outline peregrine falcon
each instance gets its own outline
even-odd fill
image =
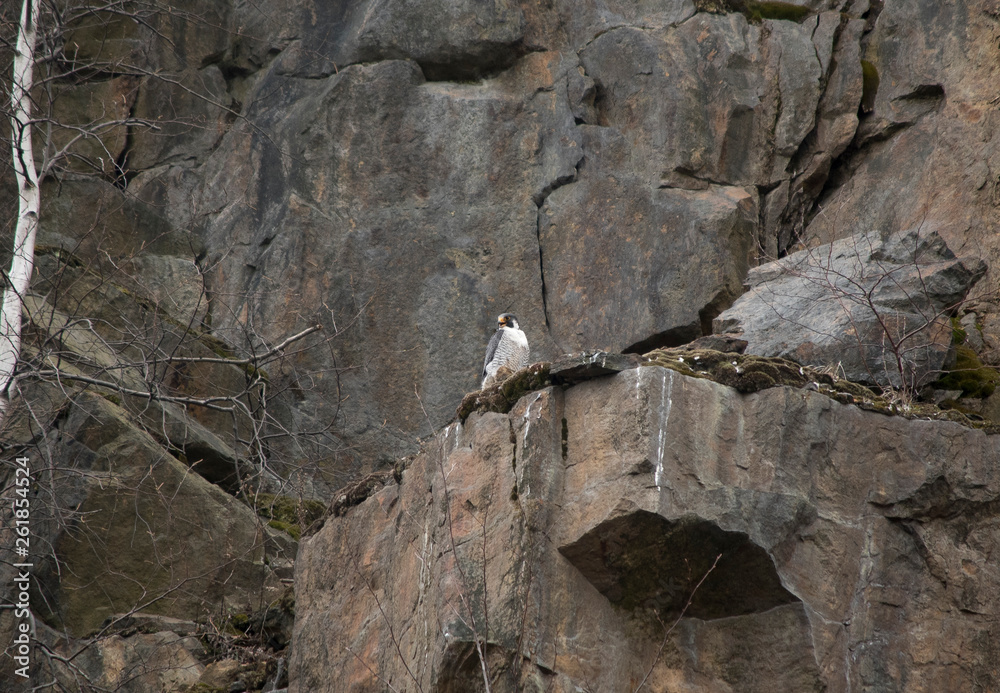
[[[484,363],[482,389],[502,381],[517,371],[527,366],[529,358],[529,346],[525,335],[518,325],[517,320],[513,314],[505,313],[498,316],[498,328],[489,342]]]

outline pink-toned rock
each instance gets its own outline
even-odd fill
[[[476,414],[441,431],[406,468],[400,484],[383,488],[302,544],[296,572],[297,615],[290,666],[290,691],[483,690],[483,661],[494,691],[637,690],[720,691],[965,690],[996,685],[998,577],[988,558],[997,548],[1000,439],[948,422],[914,421],[858,410],[811,391],[780,387],[749,395],[658,367],[639,367],[563,389],[553,387],[528,394],[507,414]]]

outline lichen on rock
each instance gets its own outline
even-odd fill
[[[976,353],[968,347],[959,345],[956,349],[956,366],[932,384],[933,388],[945,390],[962,390],[962,397],[979,398],[989,397],[1000,383],[1000,374],[996,369],[984,365]]]
[[[767,357],[733,353],[726,353],[705,349],[688,350],[684,347],[653,350],[644,356],[643,367],[660,366],[691,377],[707,379],[733,388],[744,395],[780,386],[810,389],[839,402],[856,406],[864,410],[913,419],[949,420],[971,428],[981,429],[989,433],[1000,432],[1000,424],[976,416],[957,407],[936,405],[907,398],[902,399],[886,394],[881,396],[863,385],[833,376],[822,370],[777,357]],[[983,368],[981,372],[994,373],[993,369]]]
[[[391,470],[374,472],[338,491],[328,513],[338,517],[346,513],[348,509],[363,502],[380,489],[394,481],[399,481],[399,470]],[[318,528],[318,522],[314,522],[312,527],[307,529],[307,534]]]
[[[456,412],[458,419],[464,422],[473,411],[486,412],[507,413],[521,397],[530,392],[547,387],[550,383],[549,372],[550,364],[546,362],[532,364],[499,383],[486,389],[466,394]]]
[[[810,382],[820,381],[833,386],[834,378],[801,366],[789,360],[723,352],[705,349],[691,351],[675,348],[656,350],[645,355],[646,361],[641,365],[646,366],[659,365],[694,377],[707,378],[746,394],[781,385],[801,387]]]
[[[782,20],[800,22],[815,12],[809,7],[788,2],[772,1],[738,0],[695,0],[694,4],[698,11],[722,14],[733,13],[739,13],[744,15],[748,21],[758,23],[764,20]]]
[[[248,499],[256,511],[258,515],[268,520],[268,525],[273,528],[286,533],[298,542],[301,537],[303,527],[307,528],[326,513],[326,506],[317,501],[308,499],[299,499],[289,496],[259,492],[251,495]]]

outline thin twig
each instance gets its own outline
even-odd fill
[[[315,325],[289,337],[273,348],[261,355],[242,359],[232,359],[221,357],[187,357],[173,356],[167,357],[164,361],[171,362],[200,363],[217,363],[231,365],[257,365],[267,360],[281,352],[291,344],[309,335],[322,329],[322,325]]]
[[[375,590],[362,572],[358,563],[357,557],[352,553],[350,557],[353,566],[358,576],[364,583],[367,590],[374,600],[381,616],[389,631],[390,638],[399,659],[410,678],[414,683],[419,691],[423,691],[422,686],[411,670],[407,663],[400,646],[399,640],[395,633],[391,622],[384,610]],[[380,680],[382,680],[375,672],[371,672]]]
[[[632,693],[638,693],[645,685],[663,652],[667,643],[670,634],[683,618],[686,612],[690,606],[697,591],[708,577],[714,570],[722,556],[720,552],[716,557],[712,565],[702,577],[693,589],[686,603],[678,616],[671,626],[666,630],[658,650],[650,666],[642,680]]]
[[[479,658],[485,686],[486,693],[491,693],[492,689],[490,681],[489,668],[486,659],[485,645],[488,634],[481,636],[472,606],[469,602],[467,591],[469,583],[458,554],[451,511],[450,495],[447,483],[447,476],[444,464],[444,454],[443,449],[438,456],[438,463],[442,476],[442,485],[445,498],[445,510],[451,548],[455,563],[461,582],[462,588],[459,592],[459,597],[465,608],[469,618],[469,627],[472,632],[476,651]],[[415,395],[429,425],[433,429],[416,387],[414,384]],[[488,594],[484,582],[483,591],[484,613]],[[486,533],[484,528],[484,544],[486,540]]]
[[[205,407],[214,410],[226,412],[233,412],[233,407],[220,407],[215,402],[234,402],[235,396],[219,396],[203,398],[163,395],[150,390],[146,391],[130,389],[113,382],[100,380],[86,376],[63,373],[56,370],[50,371],[40,371],[30,374],[41,379],[52,378],[57,381],[65,380],[84,383],[100,387],[112,389],[118,393],[147,399],[155,401],[161,401]]]

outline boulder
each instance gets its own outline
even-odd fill
[[[610,354],[606,352],[582,352],[584,353],[568,354],[552,363],[549,369],[549,375],[553,382],[571,384],[614,373],[636,367],[642,358],[631,354]]]
[[[1000,252],[996,209],[1000,199],[1000,142],[993,134],[997,128],[994,96],[982,88],[994,79],[994,63],[983,54],[984,46],[992,46],[1000,27],[1000,20],[994,0],[974,0],[955,7],[930,0],[903,0],[871,4],[859,58],[865,61],[868,109],[861,113],[857,136],[837,162],[812,214],[807,215],[804,238],[810,246],[855,234],[858,229],[877,229],[889,234],[922,225],[938,229],[953,250],[980,255],[990,267],[987,277],[973,290],[973,297],[987,302],[989,315],[983,320],[987,361],[997,362],[1000,357],[1000,322],[997,318],[996,274]]]
[[[745,353],[788,358],[807,365],[828,367],[849,380],[915,391],[941,374],[952,348],[952,328],[949,319],[987,268],[980,258],[957,259],[936,231],[912,230],[883,239],[871,232],[796,253],[753,269],[748,276],[749,290],[713,322],[716,333],[736,332],[749,343]]]
[[[278,600],[284,591],[282,582],[295,555],[296,543],[289,535],[271,528],[246,505],[193,472],[132,422],[127,412],[104,397],[86,392],[76,394],[69,403],[49,386],[51,404],[47,407],[37,387],[23,392],[35,404],[34,416],[23,422],[19,416],[8,423],[8,440],[17,441],[44,425],[49,454],[58,461],[45,496],[32,499],[33,579],[40,598],[32,602],[36,615],[68,636],[80,638],[104,629],[106,618],[136,612],[199,621],[228,607],[245,608]],[[39,475],[42,460],[29,454]]]
[[[82,651],[74,663],[75,671],[67,667],[55,667],[65,685],[79,684],[91,672],[90,682],[96,687],[128,693],[147,693],[151,691],[185,691],[198,682],[205,667],[202,660],[206,655],[204,646],[195,635],[180,635],[170,630],[124,636],[115,634],[102,639]],[[64,656],[76,654],[72,647],[58,648],[55,652]]]
[[[811,390],[780,386],[748,394],[651,364],[563,388],[550,387],[527,394],[506,414],[477,412],[439,432],[402,471],[401,480],[370,488],[370,497],[335,516],[301,546],[296,568],[296,619],[290,664],[290,691],[377,691],[390,687],[429,691],[482,691],[485,666],[492,691],[634,690],[643,680],[650,690],[799,691],[903,690],[921,692],[997,686],[998,635],[995,619],[1000,582],[987,557],[997,550],[997,504],[1000,494],[1000,438],[950,422],[915,421],[857,409]]]
[[[232,355],[226,345],[198,330],[198,315],[205,315],[201,276],[194,264],[176,257],[143,254],[129,262],[121,262],[122,267],[158,269],[148,277],[135,277],[114,269],[117,263],[111,260],[112,276],[103,276],[92,268],[81,268],[75,256],[47,247],[37,258],[32,294],[25,299],[25,310],[39,339],[26,341],[25,356],[34,359],[52,352],[52,339],[57,340],[63,356],[72,355],[72,362],[61,366],[66,374],[89,377],[115,384],[108,395],[127,408],[155,437],[189,456],[192,463],[202,459],[218,470],[204,476],[217,483],[222,476],[235,477],[237,451],[243,452],[247,443],[235,440],[234,431],[246,441],[250,438],[254,424],[247,413],[238,407],[234,411],[216,410],[205,407],[181,408],[178,404],[144,397],[153,381],[160,395],[197,398],[239,396],[248,404],[248,368],[219,362]],[[174,281],[171,288],[161,284],[172,276]],[[176,319],[177,314],[189,318],[185,323]]]

